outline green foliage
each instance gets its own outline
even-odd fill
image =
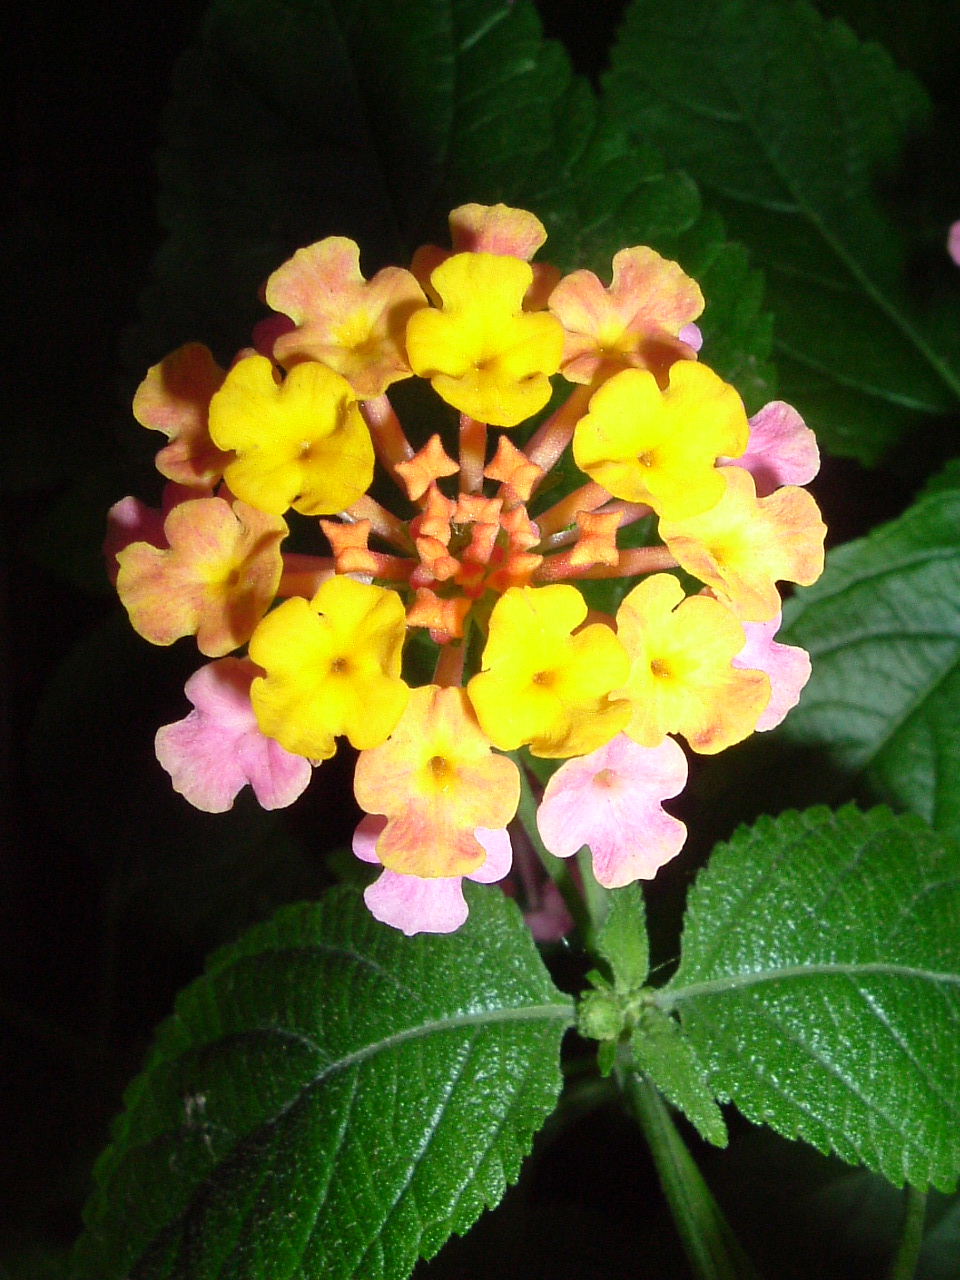
[[[179,996],[174,1017],[161,1027],[146,1067],[127,1092],[126,1108],[96,1169],[97,1189],[86,1211],[86,1232],[76,1250],[74,1275],[80,1280],[163,1277],[191,1280],[223,1275],[280,1280],[287,1276],[395,1278],[407,1277],[418,1256],[431,1256],[452,1232],[464,1232],[516,1177],[530,1141],[557,1100],[559,1039],[572,1020],[572,1008],[549,979],[515,907],[496,891],[476,893],[469,922],[456,936],[407,938],[373,921],[356,892],[343,888],[318,903],[289,908],[212,957],[206,975]]]
[[[897,818],[884,808],[868,812],[819,809],[762,819],[716,850],[690,895],[680,968],[657,999],[661,1008],[679,1010],[683,1027],[718,1093],[733,1100],[747,1117],[885,1175],[892,1182],[951,1189],[960,1174],[960,847],[911,816]]]
[[[722,1114],[693,1046],[674,1018],[651,1004],[644,1007],[631,1033],[630,1050],[634,1068],[647,1074],[662,1093],[683,1112],[706,1140],[720,1147],[727,1146],[727,1130]]]
[[[904,432],[953,409],[960,390],[960,360],[919,291],[923,277],[913,272],[912,247],[876,194],[878,175],[888,171],[929,107],[923,89],[876,45],[860,44],[845,25],[825,22],[808,3],[773,4],[765,0],[698,0],[670,10],[652,0],[635,0],[629,9],[605,84],[607,104],[632,121],[637,134],[689,171],[767,276],[768,295],[776,316],[777,357],[784,395],[800,406],[828,449],[875,464]],[[949,264],[941,242],[936,247],[939,275],[948,280]]]
[[[903,516],[830,553],[825,574],[815,586],[799,593],[785,608],[784,639],[810,650],[814,674],[798,705],[777,735],[780,742],[818,754],[834,785],[848,795],[857,792],[918,813],[937,829],[960,836],[960,497],[955,468],[949,468]]]

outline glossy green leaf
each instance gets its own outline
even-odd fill
[[[678,1010],[684,1030],[720,1095],[732,1099],[748,1118],[883,1174],[892,1182],[951,1189],[960,1175],[960,847],[911,816],[896,817],[884,808],[865,813],[849,807],[836,812],[821,808],[762,819],[716,849],[690,894],[679,971],[656,999],[661,1008]]]
[[[948,468],[926,494],[899,518],[830,553],[825,574],[815,586],[798,594],[785,608],[784,638],[809,650],[814,672],[799,704],[778,732],[778,741],[820,757],[844,795],[857,793],[918,813],[936,828],[960,837],[960,498],[955,469]]]
[[[960,390],[960,355],[925,316],[907,267],[910,254],[903,227],[883,209],[877,195],[877,175],[894,163],[927,105],[923,89],[876,45],[860,43],[842,23],[827,23],[808,3],[753,0],[700,0],[668,9],[652,0],[633,0],[605,81],[606,101],[672,161],[686,167],[767,276],[768,298],[776,318],[776,349],[783,394],[797,403],[829,449],[874,464],[906,429],[955,409]]]
[[[485,1208],[498,1202],[559,1094],[558,1041],[572,1020],[571,1003],[553,986],[514,904],[490,888],[471,895],[471,919],[456,935],[406,937],[372,920],[356,890],[335,890],[320,903],[289,908],[212,957],[206,975],[180,995],[173,1018],[162,1026],[146,1067],[128,1091],[125,1111],[96,1170],[97,1188],[86,1210],[86,1231],[76,1250],[74,1275],[83,1280],[185,1280],[298,1278],[402,1280],[420,1256],[431,1256],[452,1232],[464,1232]]]
[[[630,1049],[635,1067],[646,1074],[671,1103],[681,1110],[706,1140],[720,1147],[728,1145],[726,1125],[703,1067],[692,1045],[674,1018],[651,1005],[644,1009],[631,1034]]]

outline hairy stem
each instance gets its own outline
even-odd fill
[[[678,1132],[670,1114],[657,1089],[647,1077],[628,1070],[619,1073],[621,1086],[649,1144],[661,1183],[693,1271],[698,1280],[759,1280],[759,1275],[745,1255]]]
[[[912,1280],[915,1275],[923,1240],[927,1192],[908,1184],[904,1192],[904,1215],[900,1243],[889,1273],[889,1280]]]

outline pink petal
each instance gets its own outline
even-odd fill
[[[476,828],[474,832],[475,837],[487,852],[487,858],[483,865],[475,871],[469,874],[467,878],[478,883],[493,883],[502,879],[508,874],[511,868],[513,856],[509,832],[504,828],[494,829]]]
[[[387,818],[382,815],[369,814],[362,819],[355,830],[352,840],[352,851],[359,860],[372,864],[380,864],[380,860],[376,852],[376,844],[387,823]]]
[[[175,790],[201,811],[215,813],[229,810],[243,785],[251,785],[259,803],[268,810],[287,806],[299,797],[309,783],[312,771],[309,760],[292,754],[260,732],[249,699],[250,683],[260,670],[247,659],[226,658],[203,667],[188,680],[185,690],[195,709],[182,720],[159,728],[154,743],[158,760],[170,775]]]
[[[678,336],[680,341],[684,343],[688,346],[695,352],[699,352],[703,344],[703,338],[702,333],[698,325],[692,322],[683,326],[680,330]]]
[[[764,671],[770,678],[772,690],[770,701],[755,726],[758,731],[769,730],[780,724],[787,714],[798,702],[802,691],[810,677],[811,665],[809,654],[802,648],[775,643],[774,638],[781,624],[780,614],[768,622],[743,622],[747,638],[744,647],[732,661],[732,665],[744,669]]]
[[[384,870],[378,879],[364,891],[364,901],[376,920],[401,930],[409,937],[420,932],[447,933],[455,931],[465,922],[468,914],[467,904],[463,896],[460,877],[426,879]]]
[[[754,479],[758,497],[765,497],[784,485],[806,485],[819,472],[820,458],[815,435],[805,424],[797,411],[784,401],[772,401],[750,419],[751,432],[747,452],[732,461],[734,465],[750,472]]]
[[[960,220],[952,224],[949,230],[947,246],[948,252],[953,261],[960,266]]]
[[[548,850],[557,856],[568,857],[586,844],[592,852],[594,873],[600,883],[609,888],[620,887],[638,878],[653,878],[658,868],[680,852],[686,836],[685,825],[662,810],[661,800],[677,795],[686,783],[687,763],[681,747],[670,737],[656,747],[644,748],[622,734],[589,756],[565,762],[548,782],[537,816],[538,828]]]

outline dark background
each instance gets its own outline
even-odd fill
[[[158,245],[156,152],[172,63],[190,40],[205,6],[198,0],[170,0],[156,7],[115,0],[56,15],[43,6],[21,12],[12,52],[14,172],[3,214],[5,400],[0,521],[4,559],[0,599],[2,825],[0,829],[0,1084],[0,1275],[42,1278],[76,1234],[93,1158],[105,1141],[107,1125],[176,991],[200,971],[204,953],[285,899],[319,891],[326,873],[311,852],[310,831],[344,840],[354,820],[345,770],[329,764],[292,819],[307,854],[292,852],[276,885],[258,860],[232,893],[230,864],[191,865],[190,845],[208,830],[198,818],[169,879],[157,888],[146,873],[155,851],[151,831],[181,819],[151,754],[154,727],[184,714],[182,682],[194,659],[151,648],[127,633],[95,555],[107,506],[130,490],[110,488],[110,454],[115,452],[117,484],[129,473],[128,442],[138,431],[127,408],[136,379],[119,354]],[[647,1276],[682,1276],[684,1265],[637,1134],[609,1107],[544,1140],[523,1186],[463,1244],[454,1244],[435,1274],[608,1276],[613,1264]],[[735,1169],[740,1188],[751,1187],[760,1218],[789,1208],[796,1238],[811,1237],[810,1209],[791,1195],[792,1179],[818,1184],[837,1173],[826,1160],[744,1132]],[[834,462],[818,494],[834,528],[845,539],[901,508],[910,490],[893,477]],[[106,627],[110,644],[142,649],[142,687],[136,700],[106,686],[102,716],[90,716],[83,698],[66,696],[98,673],[76,660],[65,673],[60,665],[85,637]],[[548,34],[563,39],[578,70],[593,76],[601,69],[623,5],[616,0],[575,7],[544,0],[538,5]],[[138,785],[143,771],[153,771],[131,842],[141,851],[118,876],[109,855],[92,853],[91,829],[109,819],[114,791]],[[876,1201],[889,1217],[889,1202],[860,1174],[845,1183],[869,1222]],[[179,910],[178,883],[209,881],[208,914]],[[877,1274],[870,1244],[862,1239],[836,1274]],[[956,95],[955,65],[932,59],[928,88]],[[239,830],[253,829],[257,815],[238,803]],[[817,1236],[827,1244],[829,1214],[823,1209]],[[744,1200],[730,1184],[728,1203]]]

